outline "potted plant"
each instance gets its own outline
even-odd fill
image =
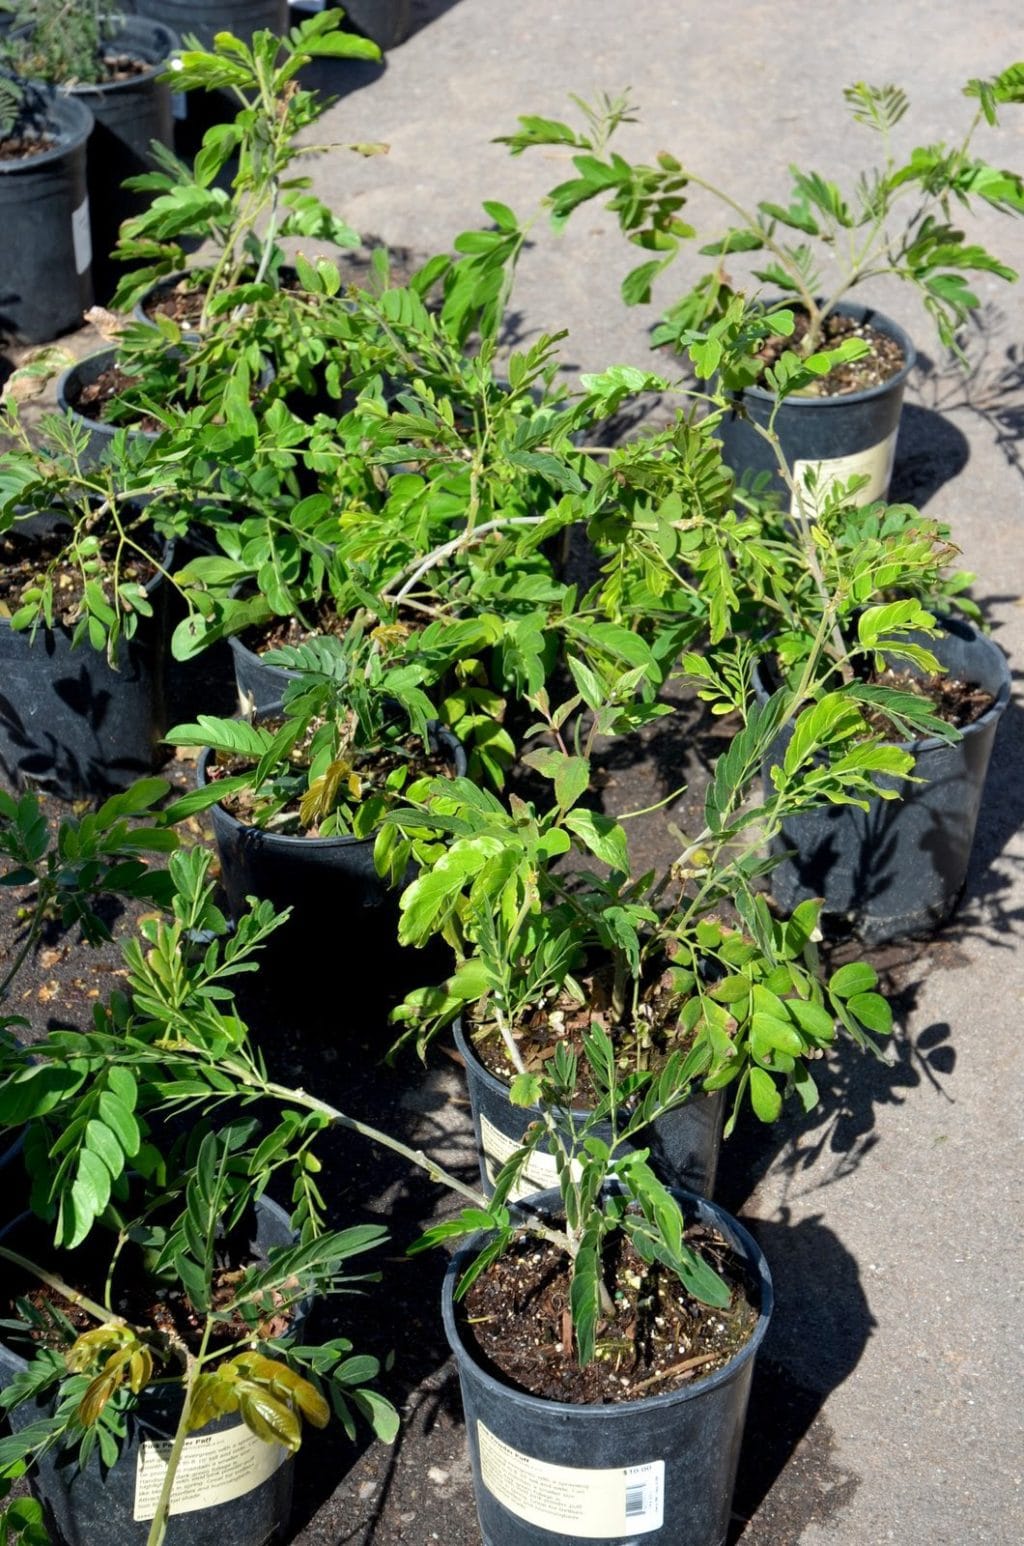
[[[721,713],[751,689],[765,702],[781,681],[797,684],[809,704],[838,691],[906,751],[914,770],[890,803],[871,799],[858,810],[824,809],[786,819],[774,842],[782,860],[771,879],[775,897],[786,908],[811,895],[823,899],[825,917],[833,929],[852,929],[873,942],[934,928],[951,914],[963,891],[987,769],[998,724],[1009,700],[1010,676],[1003,652],[981,631],[979,610],[961,594],[972,576],[945,571],[955,552],[947,528],[908,506],[852,507],[840,486],[821,499],[816,520],[794,523],[777,508],[760,506],[754,516],[755,537],[731,545],[735,588],[722,609],[719,634],[705,654],[684,656],[683,667]],[[770,787],[787,758],[793,726],[785,726],[765,757],[765,777]],[[756,666],[743,665],[731,632],[740,622],[758,640]],[[818,666],[807,668],[822,639]]]
[[[170,155],[158,153],[158,169],[132,180],[133,189],[153,195],[148,208],[126,223],[116,252],[119,259],[144,265],[126,274],[111,303],[119,310],[141,302],[147,316],[162,308],[183,326],[203,332],[223,294],[243,282],[254,287],[228,305],[251,304],[260,296],[259,285],[280,286],[283,258],[280,239],[298,237],[357,247],[358,235],[311,192],[308,176],[296,175],[295,159],[310,153],[297,136],[319,119],[325,106],[314,91],[296,85],[296,74],[315,57],[378,57],[375,44],[340,31],[342,14],[326,12],[308,17],[283,37],[268,29],[237,37],[219,25],[201,48],[188,48],[174,63],[174,89],[184,94],[228,88],[237,107],[231,122],[208,129],[191,166]],[[215,252],[211,262],[195,270],[186,270],[186,247],[210,242]],[[217,180],[234,156],[238,163],[229,188],[218,186]],[[368,156],[387,147],[366,142],[350,148]]]
[[[92,112],[96,126],[89,141],[87,157],[88,189],[94,288],[101,301],[107,301],[116,283],[117,269],[109,257],[122,220],[140,209],[140,201],[122,184],[152,166],[151,143],[173,146],[171,98],[162,73],[179,40],[164,21],[109,12],[95,0],[69,8],[65,0],[23,0],[16,12],[14,29],[0,49],[4,67],[21,77],[44,81],[80,99]]]
[[[590,527],[611,549],[611,596],[627,596],[659,621],[666,609],[691,621],[680,667],[715,714],[744,713],[753,692],[765,703],[784,682],[798,703],[842,700],[854,714],[870,716],[876,736],[902,747],[905,772],[881,806],[872,795],[861,810],[829,809],[788,817],[775,846],[784,856],[772,880],[777,899],[787,911],[803,898],[820,897],[830,925],[879,939],[933,927],[950,914],[962,892],[992,740],[1010,688],[1005,658],[977,627],[981,615],[964,593],[972,576],[945,572],[956,553],[948,528],[906,505],[856,507],[857,477],[820,491],[811,482],[812,503],[801,500],[772,423],[760,428],[791,498],[788,510],[777,499],[736,490],[712,447],[715,416],[612,451],[589,496]],[[649,374],[608,372],[590,382],[591,389],[613,400],[628,390],[671,390],[669,381]],[[779,398],[834,358],[834,350],[784,369]],[[766,749],[765,776],[770,793],[793,728],[780,729],[778,743]],[[675,467],[656,446],[675,442]]]
[[[381,818],[408,784],[447,765],[464,773],[465,758],[455,738],[439,724],[425,688],[440,669],[427,646],[404,652],[401,629],[373,628],[357,619],[340,639],[330,635],[272,652],[269,659],[295,671],[282,701],[253,722],[200,715],[196,723],[176,726],[165,738],[171,745],[204,747],[197,766],[199,787],[169,808],[172,821],[211,807],[223,881],[233,912],[240,913],[253,894],[293,913],[271,967],[342,950],[352,968],[373,960],[373,975],[359,971],[351,992],[371,1003],[394,990],[409,962],[394,946],[395,895],[373,868],[374,835]]]
[[[92,115],[84,104],[37,85],[0,76],[0,212],[7,238],[4,279],[0,295],[0,320],[6,330],[33,342],[44,342],[77,325],[85,308],[92,304],[91,249],[86,172],[86,143],[93,127]]]
[[[0,1443],[0,1472],[33,1461],[49,1515],[67,1541],[84,1541],[143,1520],[148,1546],[170,1539],[262,1541],[286,1525],[290,1484],[289,1457],[299,1448],[304,1420],[323,1427],[335,1411],[350,1435],[360,1412],[382,1437],[393,1437],[397,1414],[371,1387],[377,1360],[354,1356],[344,1337],[305,1346],[302,1323],[311,1295],[346,1291],[353,1282],[346,1263],[386,1238],[378,1224],[328,1231],[308,1132],[285,1158],[247,1115],[224,1123],[214,1101],[186,1099],[189,1123],[174,1123],[150,1058],[160,1040],[183,1033],[215,1057],[227,1047],[226,981],[255,967],[253,952],[277,922],[265,905],[246,916],[232,939],[212,897],[207,852],[173,855],[169,916],[151,917],[125,949],[128,992],[97,1011],[93,1030],[52,1033],[29,1049],[5,1034],[0,1050],[0,1121],[24,1132],[23,1156],[35,1216],[5,1231],[0,1249],[14,1312],[0,1356],[2,1398],[13,1432]],[[177,972],[178,988],[169,999],[153,992],[155,960]],[[263,1195],[273,1178],[291,1181],[291,1216]],[[61,1072],[69,1053],[79,1073],[70,1083]],[[112,1062],[102,1049],[116,1042],[119,1052]],[[184,1513],[184,1534],[171,1519]]]
[[[308,179],[292,175],[299,131],[313,123],[321,111],[313,92],[295,88],[294,74],[313,57],[373,45],[335,33],[338,17],[311,17],[284,42],[267,32],[257,33],[250,48],[227,36],[212,53],[186,52],[175,75],[186,90],[228,80],[241,103],[233,123],[210,130],[191,171],[168,152],[157,150],[158,169],[130,180],[134,192],[155,195],[144,212],[125,222],[117,257],[133,265],[112,298],[115,309],[128,304],[185,261],[178,240],[213,240],[218,252],[211,268],[183,276],[178,274],[136,324],[118,329],[109,348],[69,365],[58,383],[58,398],[69,411],[87,415],[97,456],[116,425],[134,422],[142,434],[178,425],[184,410],[203,404],[213,422],[234,408],[248,430],[252,406],[302,399],[315,390],[313,367],[322,365],[333,338],[342,346],[349,331],[344,308],[336,298],[340,281],[335,271],[333,289],[318,276],[331,265],[299,262],[294,293],[281,285],[280,237],[297,235],[354,244],[356,235],[308,191]],[[239,163],[230,192],[216,185],[217,176],[236,153]],[[312,276],[318,293],[311,299],[301,289],[301,275]],[[278,438],[294,430],[290,413],[276,426]],[[167,458],[171,467],[181,459],[182,444]],[[183,445],[196,433],[192,422]]]
[[[775,842],[782,859],[772,878],[773,893],[784,908],[812,895],[822,898],[828,927],[874,942],[935,929],[949,917],[962,898],[989,764],[999,722],[1009,702],[1011,679],[1005,654],[982,630],[978,609],[959,593],[970,576],[945,576],[944,567],[954,552],[945,528],[908,507],[869,507],[861,514],[836,500],[824,504],[813,538],[824,581],[824,593],[807,583],[805,562],[793,544],[779,546],[789,559],[774,591],[795,601],[786,633],[769,640],[753,675],[755,691],[764,696],[782,671],[793,679],[812,631],[831,615],[837,640],[829,650],[831,680],[847,675],[846,690],[868,710],[874,701],[889,721],[888,735],[899,740],[913,760],[913,775],[901,788],[899,799],[885,805],[875,800],[855,812],[818,811],[785,823]],[[766,777],[786,751],[788,727],[765,760]],[[886,688],[897,688],[904,699],[885,701]],[[812,695],[828,688],[827,675],[809,690]]]
[[[517,154],[535,145],[560,145],[573,153],[574,175],[548,195],[556,225],[593,197],[605,198],[626,237],[651,255],[622,282],[627,304],[649,301],[652,284],[695,233],[681,215],[689,185],[703,189],[725,207],[732,222],[725,234],[700,250],[719,261],[667,311],[652,340],[689,351],[700,376],[720,373],[724,391],[738,394],[734,409],[721,425],[727,458],[737,472],[776,469],[756,430],[772,416],[783,441],[785,459],[802,487],[807,471],[814,472],[819,490],[836,477],[864,476],[861,499],[881,498],[887,492],[903,385],[915,355],[906,333],[870,308],[847,300],[862,284],[885,274],[916,287],[944,345],[955,348],[958,330],[978,302],[967,281],[971,273],[990,273],[1011,281],[1017,275],[952,222],[951,203],[969,214],[976,203],[1014,215],[1024,209],[1022,179],[975,156],[971,145],[979,125],[996,123],[999,106],[1024,99],[1024,67],[1015,63],[991,80],[970,80],[963,93],[977,103],[963,134],[953,143],[915,148],[905,160],[897,156],[889,136],[909,107],[899,87],[855,84],[844,95],[854,119],[881,137],[882,163],[861,173],[850,196],[820,174],[795,168],[788,203],[764,199],[750,211],[727,191],[665,152],[650,166],[631,163],[607,148],[609,137],[633,112],[625,96],[586,108],[583,130],[542,118],[521,118],[518,132],[501,138]],[[851,337],[863,340],[860,354],[808,383],[777,412],[772,366],[794,356],[796,364]],[[743,308],[742,348],[737,351],[737,291],[725,274],[723,258],[751,252],[767,254],[767,262],[752,277],[772,288],[773,300],[754,299]]]
[[[61,1134],[58,1167],[40,1172],[35,1196],[56,1206],[58,1233],[99,1243],[113,1224],[109,1295],[114,1304],[126,1257],[137,1240],[158,1271],[175,1275],[209,1327],[228,1307],[207,1308],[215,1275],[210,1246],[217,1217],[232,1225],[251,1193],[260,1194],[271,1174],[292,1179],[303,1244],[268,1250],[269,1264],[232,1281],[229,1304],[249,1307],[234,1343],[215,1355],[207,1340],[187,1376],[174,1448],[182,1456],[191,1429],[227,1406],[266,1438],[297,1442],[299,1413],[316,1422],[327,1418],[321,1384],[345,1411],[351,1402],[389,1436],[394,1413],[366,1384],[373,1362],[348,1358],[348,1346],[296,1347],[276,1325],[300,1299],[309,1278],[338,1273],[341,1261],[379,1239],[379,1228],[321,1234],[315,1146],[326,1127],[340,1126],[394,1150],[472,1205],[460,1218],[426,1234],[421,1245],[489,1228],[496,1230],[459,1285],[467,1293],[500,1258],[516,1261],[521,1243],[568,1256],[572,1305],[560,1322],[567,1381],[602,1376],[605,1338],[619,1336],[609,1295],[621,1282],[620,1321],[645,1287],[679,1306],[700,1351],[680,1360],[671,1329],[649,1370],[624,1321],[619,1365],[632,1373],[620,1415],[595,1426],[616,1433],[621,1507],[626,1508],[624,1467],[643,1464],[648,1523],[657,1511],[670,1537],[688,1510],[686,1476],[700,1475],[698,1529],[710,1532],[727,1512],[753,1358],[771,1312],[770,1282],[763,1258],[743,1229],[712,1204],[666,1191],[637,1152],[621,1153],[618,1144],[573,1147],[561,1197],[513,1214],[501,1196],[518,1167],[511,1163],[490,1203],[426,1156],[307,1093],[269,1079],[223,986],[276,921],[265,904],[244,915],[233,943],[223,943],[224,922],[212,904],[208,856],[197,850],[172,857],[174,921],[144,923],[147,949],[132,941],[126,951],[130,999],[100,1010],[91,1031],[51,1034],[27,1054],[6,1043],[0,1057],[0,1116],[27,1129],[26,1164],[36,1174],[39,1129]],[[44,1350],[3,1400],[16,1414],[33,1390],[45,1396],[58,1384],[68,1397],[51,1414],[0,1443],[0,1463],[18,1464],[61,1428],[70,1442],[111,1458],[108,1488],[119,1485],[125,1459],[112,1460],[143,1383],[168,1345],[126,1316],[110,1320],[108,1305],[85,1298],[84,1309],[99,1323],[63,1349]],[[594,1444],[596,1406],[532,1399],[493,1379],[515,1414],[511,1431],[498,1394],[483,1404],[467,1383],[471,1446],[485,1448],[481,1510],[507,1516],[494,1540],[515,1540],[516,1499],[496,1505],[488,1446],[509,1444],[543,1464],[580,1467],[579,1438]],[[229,1106],[255,1097],[280,1109],[279,1123],[257,1147],[252,1122]],[[576,1436],[542,1443],[522,1423],[522,1406],[544,1408]],[[51,1294],[62,1292],[63,1279],[5,1241],[5,1261],[50,1283]],[[165,1476],[147,1539],[158,1546],[174,1501],[174,1479]],[[677,1441],[637,1460],[667,1409],[679,1419]],[[190,1521],[197,1542],[239,1516],[230,1504]],[[166,1119],[182,1109],[196,1119],[196,1131],[177,1141]],[[132,1209],[131,1169],[140,1172],[141,1215]],[[217,1132],[204,1119],[216,1092]],[[266,1499],[246,1492],[250,1518]],[[91,1158],[103,1152],[102,1186]],[[569,1209],[569,1224],[557,1220],[559,1200]],[[189,947],[198,928],[209,944]],[[605,1458],[605,1436],[589,1458]],[[28,1301],[26,1320],[43,1315]]]
[[[0,755],[9,778],[37,783],[68,796],[121,789],[152,767],[165,722],[163,685],[166,642],[164,613],[174,537],[184,524],[144,503],[146,480],[132,481],[133,459],[122,437],[119,456],[105,468],[83,468],[84,439],[60,414],[43,420],[41,451],[30,442],[15,403],[6,405],[3,428],[19,447],[7,455],[0,485],[0,539],[4,547],[4,613],[0,621],[0,640],[5,672],[4,707],[0,722]]]
[[[816,952],[817,904],[805,903],[788,922],[773,920],[755,884],[768,867],[759,852],[790,814],[825,802],[860,802],[873,793],[883,768],[906,771],[910,759],[883,747],[837,693],[814,710],[814,734],[801,714],[798,749],[755,816],[744,801],[785,716],[799,701],[784,689],[755,710],[715,770],[707,797],[706,826],[660,876],[631,877],[626,826],[581,804],[589,786],[591,741],[619,729],[620,709],[613,701],[589,700],[589,673],[570,658],[582,695],[556,711],[540,696],[544,742],[524,760],[554,791],[547,809],[517,800],[509,807],[460,780],[415,789],[416,807],[389,812],[377,844],[378,864],[395,872],[414,854],[423,868],[403,894],[400,939],[417,945],[439,933],[455,951],[456,967],[446,984],[413,992],[394,1014],[422,1044],[442,1026],[462,1016],[460,1048],[466,1059],[485,1186],[521,1144],[529,1154],[518,1184],[553,1185],[561,1159],[550,1139],[551,1110],[573,1136],[581,1126],[603,1140],[644,1145],[667,1182],[711,1191],[723,1113],[720,1091],[729,1091],[728,1133],[748,1100],[766,1122],[779,1115],[784,1084],[813,1106],[815,1086],[807,1065],[834,1036],[837,1019],[863,1045],[892,1023],[868,966],[860,964],[819,983]],[[569,1109],[589,1036],[598,1032],[607,1044],[620,1110],[609,1105],[609,1070],[590,1082],[590,1112]],[[582,699],[593,718],[586,738],[575,741],[567,728]],[[661,1125],[647,1130],[649,1102],[662,1105]],[[610,873],[590,873],[595,860]]]
[[[178,836],[164,827],[140,822],[167,795],[170,785],[163,779],[142,779],[126,791],[109,797],[98,809],[83,816],[63,815],[54,832],[49,828],[36,794],[30,790],[17,797],[0,790],[0,853],[3,859],[0,887],[23,890],[22,939],[0,982],[0,1006],[11,995],[18,973],[40,943],[46,921],[58,913],[63,928],[78,927],[87,943],[94,944],[111,937],[98,899],[115,894],[167,905],[171,893],[167,871],[149,868],[146,854],[174,852]],[[21,1017],[2,1017],[0,1025],[8,1028],[24,1024]]]

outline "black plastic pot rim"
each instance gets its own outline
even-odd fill
[[[785,408],[801,411],[822,411],[871,400],[890,394],[903,385],[916,363],[916,349],[909,335],[889,317],[869,306],[850,303],[840,304],[831,309],[838,314],[852,316],[858,321],[865,322],[896,341],[904,352],[904,365],[900,370],[884,381],[873,386],[855,391],[827,396],[790,396],[785,399]],[[751,385],[742,388],[737,395],[741,397],[747,395],[766,402],[775,402],[775,394],[765,387]]]
[[[171,539],[164,546],[158,558],[149,555],[156,566],[153,574],[143,588],[148,598],[163,581],[173,562],[176,543],[175,539]],[[55,624],[54,630],[48,629],[44,623],[40,623],[35,629],[18,630],[19,633],[34,637],[35,633],[46,633],[55,632],[59,628],[66,632],[70,632],[74,625],[68,624]],[[0,615],[0,629],[11,629],[11,619]],[[11,527],[5,535],[17,534],[16,527]]]
[[[49,149],[22,160],[0,160],[0,176],[15,176],[29,174],[37,168],[48,165],[73,152],[87,141],[93,130],[95,121],[93,114],[85,103],[63,92],[58,92],[44,82],[30,81],[27,85],[41,92],[48,100],[47,130],[58,137],[58,143]]]
[[[70,84],[57,83],[56,88],[63,95],[79,101],[89,97],[102,97],[128,91],[152,80],[166,69],[170,57],[181,45],[176,33],[168,26],[155,18],[131,15],[115,11],[103,15],[101,21],[120,21],[122,34],[126,22],[131,24],[130,31],[147,32],[153,37],[153,45],[147,47],[138,39],[125,50],[145,49],[132,56],[147,65],[146,69],[126,79],[117,81]],[[12,36],[29,36],[35,28],[30,24],[26,27],[16,29]],[[160,34],[166,35],[168,41],[166,49],[160,46]],[[115,33],[109,41],[115,44],[119,35]]]
[[[92,363],[102,361],[97,374],[117,361],[117,346],[109,346],[82,357],[65,369],[57,379],[55,394],[58,407],[79,420],[95,433],[113,435],[119,428],[150,442],[155,442],[164,431],[145,430],[133,427],[130,423],[114,425],[106,423],[100,419],[92,419],[81,413],[77,405],[77,395],[73,400],[69,395],[69,386],[78,386],[78,375]]]
[[[443,1284],[442,1305],[445,1330],[451,1349],[473,1365],[474,1377],[497,1399],[530,1411],[551,1414],[576,1423],[629,1421],[631,1411],[672,1409],[682,1402],[695,1399],[733,1379],[738,1371],[755,1356],[767,1331],[774,1304],[772,1283],[763,1252],[743,1225],[713,1201],[674,1187],[671,1194],[684,1205],[688,1202],[710,1211],[737,1241],[758,1284],[761,1300],[757,1324],[749,1340],[725,1366],[702,1379],[698,1378],[676,1390],[623,1403],[567,1403],[534,1396],[494,1376],[484,1368],[460,1334],[454,1311],[454,1293],[457,1281],[472,1254],[479,1251],[488,1237],[484,1231],[474,1236],[449,1260]],[[514,1212],[528,1211],[533,1204],[555,1195],[547,1191],[517,1203]]]
[[[300,673],[292,669],[278,665],[270,665],[259,652],[253,650],[242,640],[240,632],[227,635],[227,640],[229,647],[233,652],[247,657],[265,669],[280,672],[291,678],[297,677]],[[261,625],[249,623],[248,627]],[[266,621],[273,621],[272,615]],[[230,599],[235,599],[232,591]]]
[[[966,622],[950,618],[937,618],[940,628],[948,634],[958,634],[967,642],[984,647],[998,657],[1002,664],[1002,681],[993,701],[982,715],[960,730],[959,741],[986,728],[991,722],[999,719],[1008,705],[1012,683],[1005,654],[990,638]],[[956,744],[938,736],[931,736],[922,739],[894,742],[892,744],[917,756],[925,752]],[[929,644],[928,637],[921,635],[921,643],[927,648]],[[969,630],[974,635],[973,639],[966,639],[965,630]]]

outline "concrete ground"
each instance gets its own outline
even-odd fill
[[[720,1194],[760,1236],[777,1282],[778,1306],[754,1390],[736,1503],[735,1537],[749,1546],[1014,1545],[1021,1539],[1021,1157],[1024,870],[1023,713],[1016,697],[1000,728],[963,911],[933,942],[890,949],[881,959],[897,992],[898,1027],[888,1068],[847,1056],[836,1061],[824,1105],[811,1119],[738,1140],[724,1162]],[[482,199],[500,199],[525,214],[564,173],[557,151],[511,159],[491,137],[511,131],[520,112],[566,117],[570,91],[588,98],[632,86],[640,121],[621,132],[622,147],[645,158],[666,147],[749,203],[786,196],[791,161],[845,183],[876,154],[872,136],[847,117],[840,90],[856,80],[903,85],[912,108],[895,133],[899,148],[957,136],[965,122],[964,80],[997,72],[1021,52],[1019,0],[978,0],[970,6],[895,0],[813,6],[796,0],[701,6],[670,0],[413,0],[414,33],[358,84],[336,72],[326,138],[387,140],[389,156],[364,162],[337,150],[316,164],[313,180],[359,230],[425,257],[480,220]],[[914,332],[922,358],[911,382],[892,491],[950,522],[995,636],[1015,665],[1024,658],[1024,519],[1022,290],[981,279],[982,317],[971,338],[972,373],[945,361],[913,293],[890,280],[872,285],[869,298]],[[329,1499],[324,1475],[300,1500],[300,1542],[469,1545],[478,1540],[450,1371],[434,1369],[408,1397],[410,1422],[394,1456],[368,1450]],[[620,362],[647,364],[650,311],[623,308],[617,283],[634,260],[595,204],[560,238],[539,218],[511,301],[517,337],[566,328],[567,375]],[[420,1094],[424,1124],[464,1143],[465,1109],[446,1102],[451,1076],[436,1073]],[[1024,109],[1006,108],[1002,128],[984,132],[978,147],[1000,165],[1024,169]],[[991,215],[977,235],[1006,261],[1024,270],[1024,225]],[[690,208],[702,230],[718,226],[707,199],[695,195]]]

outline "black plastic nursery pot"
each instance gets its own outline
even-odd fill
[[[48,341],[81,323],[82,313],[93,301],[91,234],[86,165],[86,143],[93,129],[93,117],[85,103],[43,87],[31,87],[42,94],[47,125],[56,142],[49,150],[25,159],[0,159],[0,226],[4,234],[4,257],[0,288],[0,328],[33,343]]]
[[[93,258],[93,283],[97,298],[104,304],[113,292],[125,266],[109,258],[122,221],[146,209],[151,196],[123,188],[124,180],[153,169],[152,142],[173,148],[172,100],[169,86],[159,79],[172,53],[180,46],[178,36],[162,18],[120,15],[114,18],[116,30],[108,41],[109,48],[144,64],[146,68],[128,79],[102,84],[72,86],[70,94],[90,108],[96,124],[88,145],[87,170]]]
[[[228,641],[231,653],[240,705],[244,713],[264,713],[282,701],[285,689],[296,673],[286,668],[266,663],[260,654],[250,649],[238,635],[230,635]]]
[[[288,26],[288,0],[135,0],[133,8],[136,14],[165,21],[182,39],[190,35],[197,36],[203,49],[211,49],[215,34],[226,30],[247,43],[256,31],[265,29],[284,35]]]
[[[632,1147],[649,1148],[652,1167],[666,1184],[706,1196],[713,1194],[725,1111],[725,1090],[697,1097],[659,1119],[637,1135]],[[517,1107],[511,1103],[508,1085],[483,1065],[459,1021],[454,1026],[455,1043],[465,1065],[483,1189],[490,1196],[498,1169],[521,1144],[526,1129],[541,1116],[539,1107]],[[557,1185],[556,1162],[546,1143],[533,1151],[511,1196],[513,1200]],[[611,1135],[610,1123],[602,1123],[594,1134],[608,1141]],[[575,1109],[571,1114],[575,1127],[587,1117],[587,1112]]]
[[[219,803],[211,811],[221,867],[221,878],[233,917],[243,913],[249,895],[270,900],[278,910],[291,906],[291,919],[270,938],[262,954],[271,979],[280,979],[282,988],[296,1000],[304,990],[296,968],[318,964],[321,969],[309,982],[309,992],[323,992],[323,964],[345,971],[345,1003],[348,1008],[356,1001],[369,1013],[375,1013],[416,985],[442,980],[451,968],[446,950],[416,950],[398,945],[398,893],[378,875],[373,861],[374,836],[314,838],[277,833],[241,823]],[[436,749],[446,757],[455,777],[466,774],[466,754],[454,734],[438,725],[430,732]],[[208,781],[209,750],[202,751],[196,774],[200,786]],[[271,715],[281,706],[278,702],[264,711]]]
[[[745,1264],[760,1290],[760,1314],[753,1336],[728,1365],[704,1380],[696,1379],[676,1391],[631,1402],[596,1405],[575,1405],[545,1400],[520,1391],[484,1367],[463,1334],[453,1296],[458,1280],[485,1238],[481,1235],[458,1252],[448,1267],[442,1292],[445,1329],[457,1360],[478,1513],[484,1546],[579,1546],[597,1541],[613,1546],[721,1546],[725,1542],[755,1356],[767,1330],[773,1307],[771,1279],[763,1253],[742,1225],[713,1203],[677,1192],[685,1213],[718,1230]],[[559,1203],[557,1191],[532,1198],[531,1207],[554,1212]]]
[[[68,414],[89,434],[88,446],[82,457],[82,467],[89,467],[98,462],[111,445],[118,428],[128,428],[129,435],[150,442],[157,438],[156,432],[109,424],[81,413],[78,406],[83,391],[94,384],[103,373],[116,363],[118,350],[114,347],[108,347],[84,357],[63,371],[56,382],[56,402],[59,409]]]
[[[346,0],[344,7],[347,22],[373,41],[384,51],[399,45],[408,34],[411,23],[411,0]]]
[[[881,384],[865,390],[833,396],[791,397],[783,403],[774,422],[784,456],[796,483],[802,488],[808,470],[816,474],[818,496],[832,483],[861,473],[870,480],[855,498],[862,505],[886,496],[892,471],[905,384],[917,357],[910,337],[893,320],[869,307],[843,303],[835,310],[896,340],[905,355],[902,370]],[[771,448],[753,426],[767,426],[775,400],[770,390],[753,385],[736,394],[737,407],[723,419],[718,432],[727,466],[738,476],[769,471],[780,493],[784,488]]]
[[[165,696],[165,588],[159,571],[145,587],[155,610],[152,618],[141,618],[134,638],[118,643],[114,665],[85,641],[72,648],[72,629],[64,626],[17,631],[0,616],[0,771],[13,785],[38,787],[68,798],[115,793],[152,770],[166,725]],[[162,556],[164,569],[173,561],[170,547]]]
[[[772,872],[770,883],[776,901],[786,913],[808,897],[824,898],[823,917],[834,934],[851,932],[871,944],[934,929],[953,913],[964,890],[987,770],[998,725],[1009,700],[1011,681],[1006,657],[999,647],[964,621],[945,619],[940,638],[918,640],[933,652],[952,677],[978,686],[993,697],[992,705],[952,745],[934,737],[905,744],[915,757],[913,775],[923,782],[891,781],[901,794],[896,800],[874,799],[866,811],[848,805],[809,812],[786,823],[774,848],[790,854]],[[792,730],[786,726],[769,756],[767,767],[781,759]],[[767,694],[762,667],[755,683],[760,698]]]
[[[284,1537],[291,1510],[294,1464],[287,1450],[257,1438],[235,1415],[218,1419],[188,1438],[172,1496],[172,1511],[165,1538],[166,1546],[261,1546]],[[113,1468],[101,1467],[97,1459],[84,1472],[45,1455],[33,1472],[32,1485],[47,1512],[49,1527],[66,1546],[145,1546],[160,1490],[165,1465],[181,1407],[181,1393],[151,1387],[142,1394],[122,1453]],[[295,1240],[286,1213],[265,1197],[256,1204],[254,1255]],[[26,1369],[25,1359],[0,1342],[0,1388]],[[15,1432],[46,1414],[46,1405],[25,1402],[10,1415]]]

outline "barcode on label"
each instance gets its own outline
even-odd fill
[[[627,1519],[647,1513],[647,1488],[642,1485],[638,1486],[628,1486],[626,1490],[625,1511]]]
[[[664,1462],[659,1461],[626,1468],[624,1474],[624,1515],[627,1528],[639,1533],[644,1533],[661,1528],[664,1521]]]

